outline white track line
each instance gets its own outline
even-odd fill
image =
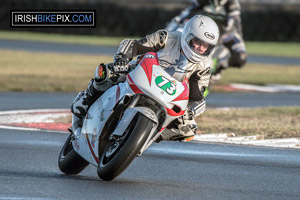
[[[238,89],[249,90],[263,92],[275,93],[278,92],[300,92],[300,86],[294,85],[279,85],[273,84],[262,86],[256,85],[244,84],[240,84],[234,83],[229,85],[232,87]]]
[[[227,134],[208,134],[206,135],[196,135],[193,141],[204,142],[221,143],[234,144],[247,145],[264,146],[273,147],[294,148],[300,148],[300,138],[273,139],[275,140],[259,140],[253,136],[249,137],[228,137]],[[68,109],[34,109],[30,110],[22,110],[4,111],[0,111],[0,115],[1,123],[18,123],[22,122],[24,123],[45,122],[46,118],[55,118],[71,114]],[[0,125],[0,129],[22,130],[31,131],[55,132],[62,133],[69,133],[64,131],[48,130],[36,128],[23,127],[19,127],[6,125]],[[4,119],[8,117],[8,120]],[[26,119],[21,120],[25,117]]]
[[[44,113],[51,112],[59,112],[57,113],[66,112],[70,112],[70,110],[68,109],[32,109],[28,110],[14,110],[4,111],[0,111],[0,115],[6,115],[15,114],[30,113],[41,113],[46,112]]]

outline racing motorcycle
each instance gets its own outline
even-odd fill
[[[91,164],[97,167],[97,173],[100,178],[107,181],[112,180],[122,173],[130,164],[136,156],[141,156],[143,152],[167,130],[170,123],[183,115],[187,106],[189,97],[189,81],[185,78],[187,62],[183,55],[178,61],[176,70],[170,68],[164,69],[160,66],[157,53],[147,53],[143,57],[126,76],[126,80],[110,88],[101,96],[100,96],[90,108],[84,119],[80,119],[74,115],[72,117],[72,126],[70,130],[71,133],[67,139],[59,155],[58,163],[60,170],[66,174],[78,174],[87,166]]]

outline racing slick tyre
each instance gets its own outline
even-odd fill
[[[65,143],[59,155],[58,161],[58,165],[60,169],[63,173],[71,175],[75,175],[79,173],[89,165],[89,163],[80,156],[74,151],[73,146],[71,141],[72,137],[73,134],[70,134]]]
[[[111,133],[106,134],[99,144],[99,162],[97,170],[98,176],[102,179],[106,181],[111,181],[124,171],[130,164],[137,155],[145,143],[151,131],[154,124],[151,120],[143,115],[138,113],[133,119],[125,131],[126,132],[122,138],[117,139],[113,139],[109,137]]]

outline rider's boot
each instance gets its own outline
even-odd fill
[[[105,64],[101,64],[96,68],[95,75],[95,79],[91,79],[88,86],[86,90],[84,91],[79,92],[79,93],[73,102],[71,106],[71,112],[78,117],[82,119],[86,115],[89,108],[110,86],[110,82],[108,81],[109,77],[108,74],[107,76],[108,71]]]
[[[161,135],[155,142],[160,142],[161,140],[176,141],[189,141],[193,139],[196,133],[197,127],[197,125],[194,119],[188,120],[184,120],[184,123],[182,119],[177,119],[170,123],[170,125],[165,129]]]
[[[71,112],[81,119],[85,116],[89,108],[104,92],[104,91],[97,90],[94,85],[95,85],[95,80],[93,79],[92,78],[86,90],[84,91],[79,92],[72,105],[71,106]]]

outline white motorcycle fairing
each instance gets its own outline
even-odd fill
[[[89,109],[87,114],[83,120],[82,127],[74,129],[77,117],[73,115],[73,128],[74,138],[72,141],[74,151],[87,161],[96,166],[99,164],[99,146],[103,132],[107,132],[107,128],[111,120],[119,108],[126,106],[126,109],[120,113],[121,117],[116,126],[110,135],[110,138],[115,138],[122,137],[125,131],[138,112],[153,122],[153,126],[151,130],[148,138],[138,154],[139,155],[149,147],[153,142],[164,130],[170,122],[184,114],[188,102],[189,94],[188,82],[186,78],[181,82],[170,76],[165,70],[160,67],[156,53],[147,53],[136,67],[136,68],[126,75],[126,81],[114,86],[109,89],[100,97],[96,101]],[[142,97],[144,101],[154,102],[153,105],[144,104],[139,101]],[[153,106],[160,108],[160,111],[152,110]]]

